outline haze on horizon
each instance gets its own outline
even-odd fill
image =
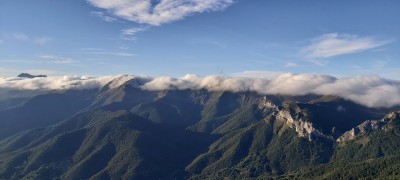
[[[2,0],[0,4],[0,76],[15,76],[22,72],[51,75],[92,75],[99,76],[115,74],[134,74],[152,76],[165,76],[180,77],[186,74],[197,74],[203,76],[213,74],[231,76],[235,75],[248,76],[274,76],[283,72],[327,74],[337,77],[344,77],[356,75],[375,75],[391,79],[400,79],[400,44],[398,40],[400,30],[400,2],[396,0],[355,0],[321,1],[317,0],[301,1],[283,0],[279,1],[263,0],[248,1],[244,0],[192,0],[188,1],[178,0],[122,0],[118,1],[108,0],[91,0],[73,1],[51,0],[26,1],[16,0]]]

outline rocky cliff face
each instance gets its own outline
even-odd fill
[[[322,119],[317,120],[313,119],[308,111],[305,107],[300,104],[294,103],[285,103],[281,106],[274,103],[266,97],[261,97],[258,104],[258,108],[262,111],[264,115],[273,116],[275,117],[273,118],[284,123],[292,129],[295,130],[298,136],[301,137],[307,138],[311,141],[315,137],[322,137],[333,141],[342,142],[348,141],[356,138],[360,136],[366,135],[370,132],[379,129],[391,128],[386,125],[391,121],[399,118],[400,112],[393,112],[388,114],[383,118],[379,120],[367,120],[355,127],[343,133],[337,134],[334,126],[332,129],[332,133],[326,132],[321,129],[321,125],[316,122]]]
[[[258,104],[258,109],[259,109],[264,113],[262,114],[267,114],[272,113],[270,114],[276,115],[276,114],[279,110],[279,106],[275,104],[264,96],[265,97],[260,98]]]
[[[343,142],[349,141],[368,134],[373,131],[380,129],[386,130],[387,129],[391,127],[387,126],[387,124],[391,121],[395,120],[399,120],[400,112],[400,111],[396,111],[398,112],[394,112],[390,113],[383,118],[379,120],[368,120],[346,132],[337,139],[336,141],[340,143]]]
[[[293,117],[289,110],[285,108],[285,109],[282,110],[278,112],[276,118],[281,121],[284,121],[289,127],[293,129],[297,132],[299,137],[306,137],[311,141],[313,135],[322,136],[324,135],[312,126],[314,125],[310,122],[307,122],[304,117],[304,114],[301,112],[300,111],[297,117]]]
[[[283,122],[291,128],[295,130],[297,133],[299,137],[305,137],[309,139],[311,142],[312,136],[320,136],[327,137],[320,132],[320,131],[313,127],[313,123],[306,120],[308,115],[305,111],[301,110],[298,106],[292,105],[287,104],[282,107],[282,106],[275,105],[272,101],[268,100],[266,97],[262,97],[258,105],[259,110],[260,108],[265,113],[270,113],[270,114],[275,116],[276,119]]]

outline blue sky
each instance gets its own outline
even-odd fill
[[[0,76],[14,76],[22,72],[53,75],[87,75],[134,74],[154,76],[164,75],[177,77],[190,73],[201,75],[217,74],[224,75],[257,76],[271,76],[281,72],[330,74],[338,77],[367,74],[374,74],[393,79],[400,79],[400,1],[396,0],[302,0],[296,1],[284,0],[98,0],[1,0],[0,5]]]

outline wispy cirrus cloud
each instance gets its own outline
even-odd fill
[[[106,51],[104,49],[98,48],[82,48],[78,50],[82,51]]]
[[[200,13],[223,10],[232,4],[234,0],[156,0],[158,1],[150,0],[85,0],[90,4],[96,7],[106,10],[106,12],[98,11],[92,11],[90,14],[99,18],[105,21],[111,22],[120,21],[120,19],[136,22],[137,23],[149,25],[150,26],[134,27],[123,29],[122,28],[120,36],[117,40],[135,41],[137,39],[135,35],[139,32],[146,31],[151,26],[158,26],[167,23],[183,19],[186,17],[196,13]]]
[[[137,56],[136,54],[123,52],[95,52],[92,54],[100,54],[107,55],[116,56],[129,57],[133,57]]]
[[[299,65],[296,63],[290,62],[286,62],[288,63],[285,63],[284,67],[295,67]]]
[[[325,34],[312,40],[311,44],[310,44],[302,49],[301,52],[306,58],[311,59],[323,59],[341,55],[361,52],[382,46],[390,42],[391,41],[385,40],[378,40],[372,37],[361,37],[357,35],[348,34],[328,33],[330,34]]]
[[[97,11],[91,11],[90,13],[91,15],[99,18],[103,20],[108,22],[112,22],[119,21],[118,19],[107,15],[103,12]]]
[[[196,40],[192,41],[192,44],[200,44],[211,45],[222,49],[226,49],[228,47],[227,44],[224,43],[219,41],[213,40]]]
[[[126,20],[133,21],[139,23],[152,25],[156,26],[178,20],[182,19],[195,13],[199,13],[222,10],[229,6],[233,3],[233,0],[160,0],[158,1],[148,0],[87,0],[90,4],[94,6],[99,8],[104,9],[110,12],[115,16]]]
[[[134,27],[126,28],[121,30],[121,36],[120,34],[121,39],[126,40],[136,40],[136,34],[140,32],[145,31],[149,28],[144,26],[142,27]]]
[[[40,36],[42,37],[37,37],[33,39],[33,43],[35,44],[42,45],[46,44],[52,41],[53,39],[49,37],[45,36]]]
[[[44,45],[52,41],[53,39],[53,38],[46,36],[44,36],[32,37],[24,33],[12,33],[11,36],[12,39],[14,40],[28,42],[39,45]]]
[[[108,51],[104,49],[96,48],[82,48],[79,50],[83,53],[92,54],[109,55],[112,56],[129,57],[134,57],[138,55],[136,54],[125,52],[120,52]]]
[[[44,54],[46,55],[40,55],[39,58],[45,62],[47,63],[58,64],[70,64],[78,62],[70,58],[63,57],[52,55]]]
[[[13,39],[21,41],[27,41],[31,39],[28,37],[29,36],[23,33],[13,33],[12,36]]]
[[[121,34],[127,36],[133,36],[137,33],[145,30],[147,29],[144,27],[130,27],[132,28],[128,28],[121,30]]]

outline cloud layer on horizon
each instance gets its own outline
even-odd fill
[[[226,91],[239,92],[254,91],[261,94],[300,95],[312,94],[325,95],[335,95],[369,107],[391,107],[396,105],[400,105],[400,82],[398,81],[385,79],[374,75],[362,76],[354,76],[343,78],[337,78],[329,75],[311,74],[301,74],[285,73],[272,78],[259,78],[237,77],[213,76],[206,76],[202,77],[191,74],[186,75],[180,78],[162,77],[151,78],[129,75],[106,76],[100,77],[70,77],[66,76],[62,77],[34,78],[35,79],[17,78],[0,78],[0,89],[25,89],[36,90],[77,89],[87,89],[100,88],[111,82],[111,87],[117,87],[129,80],[135,78],[142,78],[146,83],[140,87],[145,90],[154,91],[172,89],[177,89],[181,90],[188,89],[206,89],[210,91]]]
[[[200,13],[210,11],[216,11],[224,9],[233,3],[233,0],[162,0],[158,1],[146,0],[87,0],[90,4],[96,7],[104,9],[110,12],[117,17],[131,21],[146,24],[157,26],[166,23],[174,21],[179,20],[194,13]]]
[[[80,90],[101,88],[113,80],[114,82],[112,86],[115,87],[120,85],[129,79],[134,77],[130,75],[116,75],[114,76],[103,76],[99,77],[81,76],[53,76],[42,78],[33,78],[7,77],[0,77],[0,90],[11,90],[15,89],[20,90],[59,90],[76,89]]]

